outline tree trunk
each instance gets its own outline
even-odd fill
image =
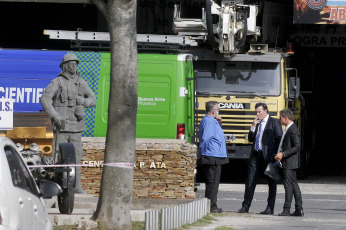
[[[136,38],[136,0],[92,0],[104,15],[107,21],[110,34],[111,70],[110,83],[110,90],[108,110],[108,127],[105,154],[105,164],[110,163],[129,163],[130,166],[123,167],[115,166],[104,166],[102,175],[101,184],[100,195],[96,211],[93,216],[93,220],[101,222],[103,229],[131,229],[131,217],[130,213],[133,188],[133,168],[135,157],[137,98],[138,72],[137,47]]]

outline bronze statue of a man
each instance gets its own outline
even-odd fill
[[[82,133],[86,128],[84,120],[84,108],[96,106],[96,99],[95,95],[89,87],[86,81],[82,79],[77,71],[79,60],[73,53],[68,53],[63,57],[61,65],[62,71],[58,76],[58,77],[52,80],[43,93],[41,97],[41,103],[46,112],[48,113],[52,121],[54,132],[54,142],[53,146],[63,142],[72,142],[75,148],[76,158],[76,163],[80,165],[83,154],[82,142],[81,139]],[[76,178],[75,193],[82,194],[87,192],[82,189],[80,179],[80,167],[76,167]]]

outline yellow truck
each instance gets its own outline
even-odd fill
[[[253,121],[256,116],[255,109],[255,104],[259,102],[266,103],[268,106],[270,116],[279,118],[279,111],[285,108],[290,108],[294,113],[296,122],[303,135],[304,133],[304,99],[300,93],[300,80],[297,75],[297,70],[289,66],[291,54],[277,50],[270,51],[262,44],[253,44],[248,52],[244,54],[238,54],[227,57],[220,57],[216,58],[215,55],[203,53],[195,54],[200,58],[194,65],[196,86],[195,107],[195,122],[196,134],[198,130],[199,121],[205,116],[205,103],[208,101],[215,101],[219,102],[220,112],[222,119],[222,125],[225,135],[229,158],[234,159],[249,159],[250,151],[252,143],[248,142],[248,133]],[[303,147],[300,153],[300,177],[306,177],[309,158],[309,152],[304,144],[304,139],[302,138]],[[195,140],[198,144],[197,134]]]

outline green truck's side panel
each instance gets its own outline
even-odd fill
[[[194,117],[193,108],[193,93],[194,91],[192,77],[193,72],[191,59],[189,55],[138,54],[138,100],[137,123],[137,131],[136,136],[139,138],[160,138],[175,139],[177,134],[177,124],[185,124],[185,139],[191,140],[193,133],[193,121]],[[107,128],[108,108],[108,100],[110,81],[110,54],[106,53],[102,53],[97,98],[97,102],[95,120],[94,136],[105,136]]]

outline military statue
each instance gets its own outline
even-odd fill
[[[60,67],[62,70],[58,77],[52,80],[43,93],[41,97],[41,104],[50,117],[51,118],[54,132],[53,146],[63,142],[72,142],[75,149],[76,159],[76,163],[80,165],[83,154],[82,141],[81,142],[82,133],[86,127],[84,120],[84,108],[96,106],[96,99],[95,95],[88,85],[86,81],[82,79],[80,75],[77,71],[79,61],[73,53],[67,53],[63,58]],[[80,176],[80,167],[76,167],[76,178],[75,193],[84,194],[87,192],[81,188]]]

